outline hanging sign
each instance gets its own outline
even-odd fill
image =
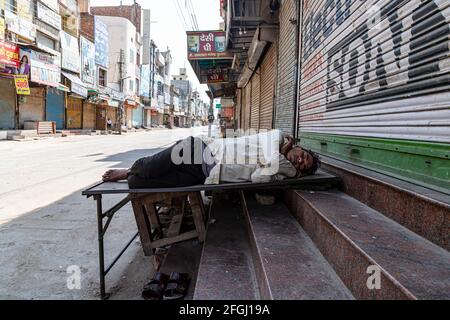
[[[28,75],[15,75],[14,78],[15,82],[16,92],[18,95],[30,95],[30,89],[28,79]]]

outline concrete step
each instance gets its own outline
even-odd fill
[[[251,254],[250,245],[248,238],[244,217],[242,215],[240,205],[218,196],[214,196],[211,213],[210,221],[215,223],[209,224],[200,263],[194,296],[194,300],[257,300],[259,297]]]
[[[450,253],[446,250],[420,236],[373,209],[340,191],[313,192],[303,191],[294,191],[286,198],[289,208],[346,285],[357,299],[450,299]],[[380,288],[369,288],[368,284],[377,284],[372,276],[379,272],[381,283]]]
[[[449,189],[444,193],[410,183],[399,179],[328,157],[322,156],[323,168],[342,179],[342,190],[352,197],[399,223],[414,232],[447,250],[450,250],[450,204]]]
[[[252,245],[252,250],[256,268],[256,272],[262,298],[269,300],[345,300],[355,299],[329,264],[282,202],[278,202],[273,205],[263,206],[257,203],[254,194],[242,194],[242,199]]]

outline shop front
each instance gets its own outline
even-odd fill
[[[66,129],[83,129],[83,101],[87,99],[88,93],[87,89],[84,84],[79,77],[73,74],[67,72],[63,72],[64,77],[70,82],[70,87],[71,93],[67,96],[66,119]],[[92,113],[88,118],[92,119]]]
[[[64,129],[65,103],[65,92],[48,86],[46,94],[46,104],[45,113],[46,121],[51,121],[56,123],[56,129]]]
[[[88,130],[94,130],[96,127],[96,111],[97,107],[96,104],[91,103],[87,102],[83,102],[83,110],[82,115],[83,117],[82,128]]]
[[[30,95],[18,95],[19,115],[19,128],[25,128],[25,122],[36,122],[45,120],[45,87],[35,87],[30,89]]]
[[[15,129],[15,121],[16,99],[16,92],[14,83],[13,79],[4,78],[0,78],[0,93],[1,91],[0,100],[0,129]]]

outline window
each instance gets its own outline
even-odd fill
[[[99,68],[98,77],[98,85],[101,86],[106,87],[107,85],[107,73],[105,69]]]
[[[133,49],[130,49],[130,63],[134,63],[135,59],[134,61],[135,57],[135,54]]]
[[[134,81],[136,80],[130,79],[129,82],[129,91],[133,91],[134,93]]]
[[[140,90],[140,84],[139,79],[136,79],[136,92],[139,96]]]

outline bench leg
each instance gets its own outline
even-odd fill
[[[205,221],[204,216],[205,218],[205,212],[201,196],[202,195],[198,192],[194,193],[190,193],[189,195],[189,199],[191,206],[194,222],[198,235],[199,241],[203,243],[206,239],[206,232]]]
[[[104,256],[104,243],[103,239],[104,235],[103,226],[103,218],[102,197],[103,196],[99,195],[94,197],[97,203],[97,212],[98,232],[99,266],[100,288],[100,294],[102,301],[108,298],[105,287],[105,279],[106,273],[105,275]]]
[[[137,224],[142,245],[144,252],[146,256],[152,256],[153,254],[151,230],[151,226],[144,208],[142,201],[138,198],[132,200],[132,204],[133,210]]]

